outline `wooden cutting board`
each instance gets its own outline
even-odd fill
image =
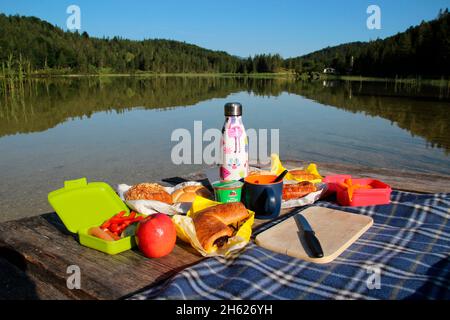
[[[320,207],[311,207],[301,212],[310,224],[321,244],[324,254],[323,258],[312,258],[303,236],[303,230],[297,223],[293,216],[277,225],[263,232],[257,236],[255,240],[258,245],[272,251],[298,258],[308,261],[322,264],[331,262],[360,237],[366,231],[373,225],[373,218],[359,214],[354,214],[338,210]]]

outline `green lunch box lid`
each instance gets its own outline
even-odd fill
[[[114,215],[122,211],[129,213],[129,209],[110,186],[106,183],[102,182],[94,182],[88,183],[86,177],[81,179],[65,181],[63,188],[53,191],[48,194],[48,200],[51,205],[69,231],[76,233],[81,229],[93,226],[100,225]]]

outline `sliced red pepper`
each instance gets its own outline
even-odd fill
[[[108,220],[102,224],[101,227],[102,229],[106,229],[110,227],[111,223],[110,220]]]
[[[133,223],[138,222],[144,219],[142,218],[144,217],[137,217],[129,221],[128,225]]]
[[[113,223],[120,224],[124,222],[129,220],[129,218],[127,217],[123,217],[119,218],[113,218],[110,220],[112,224]]]
[[[115,217],[120,218],[124,216],[126,212],[124,211],[122,211],[118,213]]]
[[[112,224],[109,229],[113,232],[117,232],[119,228],[118,224]]]
[[[132,220],[128,220],[123,222],[119,225],[121,228],[126,228],[130,223],[131,225]]]
[[[125,216],[126,211],[121,211],[108,220],[104,222],[101,226],[102,229],[108,230],[112,232],[112,233],[119,234],[123,232],[123,230],[131,224],[140,221],[144,219],[144,217],[142,216],[137,215],[137,213],[133,211],[131,211],[129,215]]]
[[[131,224],[131,220],[129,220],[124,222],[120,225],[125,228],[130,224]]]

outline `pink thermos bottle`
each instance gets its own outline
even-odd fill
[[[229,181],[239,180],[246,177],[248,175],[249,169],[248,138],[242,120],[242,105],[239,103],[225,103],[225,122],[222,131],[222,137],[221,141],[222,151],[222,163],[220,167],[220,176],[222,180]]]

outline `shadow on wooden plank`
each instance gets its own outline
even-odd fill
[[[59,217],[55,212],[51,212],[53,213],[48,213],[41,215],[42,219],[43,219],[56,228],[57,230],[65,235],[71,236],[77,239],[77,235],[75,235],[69,231]]]
[[[26,272],[27,270],[27,264],[24,257],[19,253],[13,249],[6,247],[0,247],[0,300],[35,300],[40,299],[37,293],[34,281],[30,279]]]

